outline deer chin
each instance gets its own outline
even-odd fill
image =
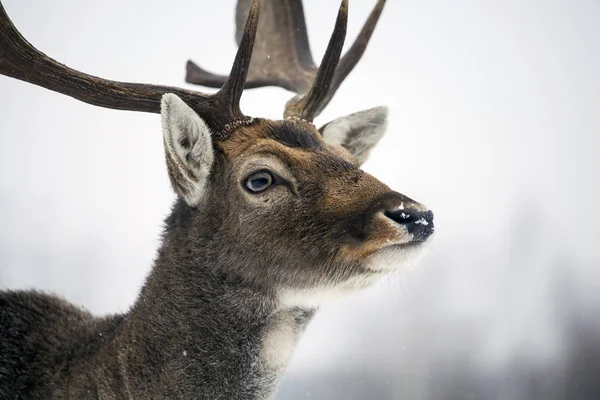
[[[350,294],[369,288],[384,276],[399,270],[413,269],[428,252],[430,240],[425,241],[414,241],[402,243],[390,243],[373,254],[366,260],[364,269],[365,273],[355,276],[335,285],[325,285],[299,289],[289,289],[278,291],[279,309],[291,309],[295,308],[308,309],[317,309],[324,305],[334,302]]]
[[[369,257],[367,264],[367,269],[371,271],[382,273],[390,273],[399,270],[407,270],[414,269],[429,252],[430,244],[432,236],[427,241],[413,241],[405,243],[399,243],[387,245],[382,248]]]

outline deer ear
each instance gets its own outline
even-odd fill
[[[177,194],[185,200],[188,205],[196,207],[202,198],[204,189],[214,158],[210,129],[206,124],[184,101],[174,94],[166,94],[162,96],[161,107],[161,118],[168,173],[173,188]]]
[[[388,112],[387,107],[378,107],[354,113],[334,120],[321,127],[320,131],[325,141],[332,145],[340,145],[347,149],[353,156],[359,165],[363,164],[367,159],[371,150],[379,141],[383,136],[386,130]]]

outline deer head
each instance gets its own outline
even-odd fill
[[[359,168],[386,130],[387,108],[380,107],[354,113],[334,120],[317,129],[313,122],[362,55],[385,3],[380,0],[350,50],[340,59],[346,32],[348,4],[342,1],[333,33],[320,66],[316,67],[310,54],[301,2],[291,0],[265,2],[259,24],[260,1],[239,1],[237,15],[239,48],[229,75],[225,77],[208,72],[188,61],[187,82],[222,87],[216,94],[210,95],[178,88],[110,81],[85,74],[62,65],[37,50],[21,36],[0,5],[0,32],[3,45],[0,55],[0,73],[50,89],[98,106],[161,114],[167,167],[172,186],[177,195],[177,228],[186,230],[184,235],[167,236],[168,246],[183,249],[199,262],[210,259],[226,274],[258,287],[272,289],[293,303],[300,298],[308,299],[318,291],[354,289],[409,262],[418,254],[433,231],[433,214],[425,206],[394,190]],[[282,121],[244,116],[238,103],[244,88],[278,85],[297,93],[286,105]]]

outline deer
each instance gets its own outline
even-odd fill
[[[431,241],[434,231],[433,213],[426,206],[394,190],[360,168],[386,131],[388,108],[378,107],[342,116],[317,128],[313,123],[362,56],[382,12],[386,0],[378,0],[351,48],[341,57],[347,29],[348,0],[342,0],[332,34],[320,66],[315,66],[309,46],[302,1],[294,0],[239,0],[236,11],[237,52],[228,76],[211,73],[189,60],[186,82],[220,89],[212,94],[159,85],[111,81],[69,68],[39,51],[21,35],[0,3],[0,74],[21,80],[99,107],[160,114],[167,172],[175,197],[154,263],[136,300],[127,312],[98,317],[58,296],[35,290],[0,290],[0,399],[273,399],[299,339],[316,312],[328,301],[367,288],[383,277],[415,264]],[[296,94],[286,103],[282,120],[245,116],[239,107],[243,90],[277,85]]]

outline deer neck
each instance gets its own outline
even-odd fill
[[[210,399],[230,398],[241,399],[269,399],[273,394],[303,330],[313,315],[315,310],[281,306],[274,294],[268,290],[251,286],[234,277],[221,275],[218,258],[199,254],[197,247],[192,260],[184,246],[172,246],[179,240],[167,233],[154,268],[128,318],[121,339],[125,344],[118,357],[130,393],[149,394],[163,393],[176,397]],[[203,243],[194,245],[210,247],[210,239]]]

